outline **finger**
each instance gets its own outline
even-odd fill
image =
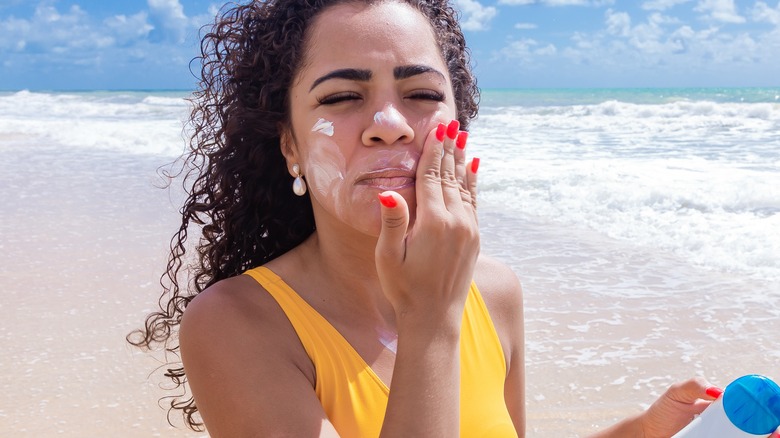
[[[381,227],[377,245],[375,251],[375,255],[378,267],[382,266],[392,269],[398,267],[403,263],[405,256],[405,239],[409,221],[409,217],[408,206],[404,198],[397,193],[392,191],[386,191],[378,195],[381,206]],[[380,276],[383,270],[379,268]]]
[[[470,197],[470,202],[473,209],[476,215],[477,201],[477,173],[480,163],[480,158],[474,157],[469,163],[467,167],[466,174],[466,187]]]
[[[723,393],[720,389],[715,387],[702,378],[693,378],[681,383],[673,385],[668,392],[670,399],[683,403],[692,404],[698,399],[712,400],[715,399],[718,392]]]
[[[443,147],[444,153],[442,157],[441,170],[441,188],[445,205],[449,211],[462,209],[461,185],[456,177],[455,158],[456,141],[458,134],[459,122],[453,119],[447,127],[446,137],[443,143]]]
[[[443,201],[441,185],[441,169],[443,150],[443,142],[446,137],[446,125],[440,124],[426,138],[417,168],[415,189],[417,198],[418,212],[421,206],[440,205]]]
[[[724,390],[718,387],[714,386],[710,386],[705,389],[705,394],[710,397],[707,398],[714,400],[718,398],[723,394]]]
[[[469,133],[466,131],[459,131],[455,140],[454,158],[455,170],[455,176],[459,184],[463,189],[467,189],[466,181],[467,177],[466,160],[466,154],[465,150]]]

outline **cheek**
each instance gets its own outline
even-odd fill
[[[441,123],[447,125],[454,119],[457,117],[455,111],[447,107],[443,107],[436,110],[436,111],[428,113],[420,117],[415,124],[414,128],[417,135],[422,135],[423,139]]]
[[[332,191],[333,186],[343,182],[346,164],[346,160],[333,139],[335,128],[334,123],[321,117],[314,124],[308,137],[308,158],[306,162],[307,166],[305,170],[306,178],[314,195],[321,197]]]
[[[309,150],[307,156],[305,172],[306,180],[313,195],[318,199],[327,199],[336,193],[345,180],[346,170],[346,158],[335,142],[330,137],[323,135],[316,135],[308,142]]]

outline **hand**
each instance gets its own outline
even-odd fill
[[[644,438],[668,438],[674,435],[691,422],[695,415],[699,414],[717,398],[717,394],[722,393],[722,390],[715,388],[702,378],[695,378],[684,382],[672,385],[639,419]]]
[[[409,230],[410,214],[406,200],[399,194],[390,190],[380,194],[382,225],[376,249],[376,265],[383,291],[393,305],[397,315],[415,314],[431,316],[431,322],[436,323],[437,310],[455,319],[450,321],[459,324],[479,250],[479,239],[476,209],[476,167],[466,166],[465,145],[466,134],[458,131],[458,122],[454,121],[448,126],[441,125],[430,133],[425,141],[416,173],[415,191],[417,204],[414,225]]]

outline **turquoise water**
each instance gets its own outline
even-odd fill
[[[490,89],[482,90],[482,105],[487,107],[522,106],[546,106],[591,105],[613,100],[622,102],[638,104],[660,104],[678,101],[709,101],[719,103],[780,103],[780,87],[775,88],[648,88],[626,89]]]

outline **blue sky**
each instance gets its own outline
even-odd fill
[[[455,0],[482,88],[598,87],[780,86],[780,0]],[[205,0],[0,0],[0,90],[147,89],[191,89],[195,83],[187,64],[197,53],[199,27],[211,21],[222,2]]]

